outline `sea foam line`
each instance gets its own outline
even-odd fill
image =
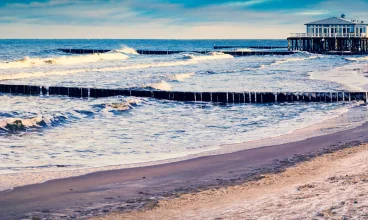
[[[3,63],[0,63],[0,69],[4,69],[21,68],[36,66],[45,65],[68,65],[86,63],[97,62],[107,60],[124,60],[130,57],[126,55],[121,53],[97,53],[93,54],[77,56],[63,56],[51,58],[31,58],[27,56],[22,59],[15,61]]]
[[[76,69],[56,71],[43,71],[26,73],[26,72],[19,73],[13,74],[8,74],[0,75],[0,80],[13,80],[17,79],[30,78],[43,77],[53,75],[64,75],[81,73],[92,72],[104,72],[124,70],[137,69],[144,69],[154,67],[168,67],[175,66],[190,65],[198,63],[198,62],[206,59],[202,59],[193,58],[195,59],[184,60],[165,62],[156,63],[140,64],[129,66],[121,66],[113,67],[99,68],[85,69],[87,68],[80,69]],[[225,57],[229,58],[228,56],[224,56],[220,54],[210,55],[205,57],[212,57],[210,59],[221,59]]]

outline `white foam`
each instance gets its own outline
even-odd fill
[[[168,77],[171,79],[169,80],[178,81],[184,81],[184,80],[193,76],[194,76],[194,72],[190,73],[178,74],[176,74],[172,76]]]
[[[222,53],[223,52],[211,52],[204,55],[196,54],[185,54],[184,53],[183,58],[186,59],[197,61],[209,60],[220,59],[228,59],[235,58],[231,55]]]
[[[251,52],[252,50],[248,48],[238,48],[236,49],[235,50],[235,51],[244,52]]]
[[[338,83],[345,86],[348,89],[359,91],[365,91],[367,88],[368,83],[368,79],[366,76],[366,72],[363,70],[367,69],[367,65],[365,64],[351,64],[344,66],[335,68],[329,71],[317,72],[319,71],[317,71],[310,73],[310,78],[318,80],[322,80],[327,81]]]
[[[272,65],[278,65],[291,62],[304,61],[304,60],[315,59],[319,57],[317,56],[310,56],[310,57],[294,58],[290,58],[282,60],[277,61],[271,64]]]
[[[22,59],[16,61],[10,62],[5,62],[0,63],[0,69],[22,68],[43,65],[68,65],[86,63],[97,62],[107,60],[124,60],[130,57],[126,55],[121,53],[96,53],[94,54],[85,55],[71,56],[62,56],[50,58],[31,58],[27,56]]]
[[[172,90],[172,88],[170,84],[165,81],[162,81],[158,83],[153,83],[148,85],[147,87],[153,88],[154,89],[168,91]]]
[[[143,102],[139,99],[130,98],[121,103],[109,103],[105,105],[107,111],[112,109],[120,111],[125,111],[130,109],[134,106],[132,105],[137,105]]]
[[[123,45],[122,48],[121,48],[117,50],[115,50],[115,52],[127,54],[131,54],[138,55],[137,51],[133,48],[131,48],[127,46]]]
[[[366,57],[351,57],[345,58],[346,60],[355,61],[367,61],[368,60],[368,56],[364,56]]]
[[[55,71],[50,71],[28,72],[24,72],[12,74],[1,74],[0,72],[0,80],[10,80],[28,78],[33,78],[49,76],[54,75],[62,75],[75,74],[89,72],[104,72],[124,70],[135,69],[144,69],[154,67],[168,67],[173,66],[190,65],[195,63],[198,61],[172,61],[170,62],[160,62],[144,64],[139,64],[127,66],[120,66],[100,68],[87,68],[75,69]]]
[[[50,126],[52,118],[51,117],[37,116],[32,118],[27,119],[17,118],[6,118],[1,120],[0,123],[0,128],[5,129],[3,130],[8,130],[8,128],[15,130],[24,128],[37,127],[41,127],[40,123],[44,123]]]

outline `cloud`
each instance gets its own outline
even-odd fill
[[[270,2],[275,0],[249,0],[247,1],[237,2],[233,2],[225,3],[225,5],[236,7],[247,7],[251,6],[265,3]]]
[[[34,1],[36,2],[22,3],[11,3],[7,5],[11,7],[28,8],[32,8],[49,7],[63,5],[71,4],[76,2],[77,0],[74,1],[70,0],[51,0],[49,1],[44,2],[40,2]]]
[[[294,14],[301,15],[312,16],[321,15],[325,15],[330,13],[329,11],[325,10],[313,10],[309,11],[310,10],[306,11],[297,12]]]
[[[31,1],[23,0],[5,0],[6,4],[0,2],[0,38],[14,38],[19,36],[34,38],[145,38],[269,38],[286,38],[289,32],[303,32],[305,28],[303,24],[319,18],[323,19],[328,15],[338,16],[344,12],[349,17],[363,19],[367,17],[364,8],[368,7],[367,3],[362,0],[356,0],[353,5],[347,0],[301,0],[247,0],[243,1],[237,0],[35,0]]]
[[[137,24],[134,26],[123,24],[117,26],[113,25],[100,26],[52,25],[40,25],[34,24],[26,25],[22,24],[10,25],[4,25],[0,28],[4,31],[3,38],[28,38],[39,39],[41,35],[42,38],[55,39],[68,39],[72,38],[81,39],[91,39],[95,38],[108,39],[188,39],[272,39],[285,39],[285,36],[288,36],[290,27],[280,27],[271,25],[264,27],[257,27],[244,24],[233,25],[223,24],[213,24],[201,23],[188,25],[184,27],[180,25],[164,25],[153,22]],[[292,25],[291,28],[299,28]]]

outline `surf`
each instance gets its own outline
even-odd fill
[[[125,45],[121,46],[121,47],[122,48],[114,50],[114,52],[118,53],[131,54],[135,55],[139,55],[139,53],[133,48],[129,47]]]
[[[67,119],[65,116],[49,116],[39,115],[34,117],[28,118],[5,118],[0,120],[0,130],[6,133],[16,133],[30,129],[35,128],[40,128],[52,126],[59,124]]]
[[[40,57],[33,58],[26,56],[23,58],[15,61],[5,62],[0,63],[0,69],[24,68],[46,65],[72,65],[76,64],[89,63],[105,61],[112,60],[124,60],[130,57],[126,55],[121,53],[96,53],[94,54],[85,55],[71,56],[63,56],[47,58],[38,58]]]
[[[203,54],[205,55],[193,53],[191,54],[183,54],[182,57],[184,59],[195,61],[216,60],[214,59],[230,59],[234,58],[234,56],[227,54],[225,54],[221,52],[209,52],[211,53]]]

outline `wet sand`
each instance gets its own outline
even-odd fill
[[[25,219],[37,216],[41,218],[54,219],[89,218],[87,217],[105,215],[111,212],[125,212],[144,208],[148,209],[156,206],[160,200],[174,198],[186,193],[196,192],[211,189],[225,188],[264,178],[262,175],[283,172],[286,168],[319,155],[368,142],[368,135],[366,131],[368,127],[367,123],[356,128],[322,136],[311,138],[297,142],[244,150],[237,152],[219,155],[208,156],[177,162],[153,166],[98,172],[76,177],[49,181],[45,183],[25,186],[16,188],[12,191],[0,192],[0,219]]]

